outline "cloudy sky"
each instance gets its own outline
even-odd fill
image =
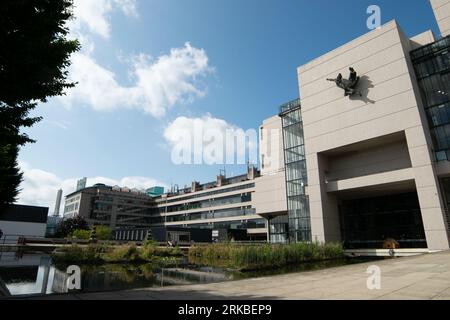
[[[177,183],[181,188],[195,180],[203,182],[213,181],[223,165],[175,165],[171,159],[171,150],[180,134],[200,127],[215,128],[220,131],[257,129],[263,120],[277,113],[278,106],[299,96],[295,68],[367,32],[366,21],[366,9],[374,1],[358,0],[337,1],[321,0],[94,0],[75,0],[75,20],[70,22],[71,36],[79,39],[83,46],[82,50],[71,57],[70,78],[80,84],[66,95],[39,106],[34,114],[44,116],[44,121],[27,131],[38,143],[21,148],[20,161],[24,176],[19,203],[34,205],[50,206],[52,212],[57,190],[61,187],[66,194],[74,190],[77,178],[88,177],[88,186],[97,183],[143,188],[159,185],[169,187]],[[381,0],[375,2],[381,7],[383,24],[395,17],[408,35],[412,36],[430,28],[437,29],[428,0]],[[226,165],[227,176],[241,174],[246,168],[241,165]]]

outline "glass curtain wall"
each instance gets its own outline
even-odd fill
[[[423,101],[425,107],[433,141],[436,161],[443,161],[450,160],[450,50],[450,36],[436,42],[417,49],[411,52],[411,56],[415,69],[416,76],[420,87]]]
[[[280,116],[282,120],[285,162],[288,216],[287,215],[288,228],[288,232],[285,237],[285,242],[311,242],[311,236],[310,218],[308,197],[305,193],[305,187],[307,184],[306,159],[305,154],[303,128],[300,100],[297,99],[281,107],[281,112]],[[273,228],[278,238],[282,238],[283,224],[283,218],[278,218],[277,224],[274,224]]]

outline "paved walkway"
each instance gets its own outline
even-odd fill
[[[420,256],[378,261],[374,262],[340,267],[324,270],[252,279],[222,283],[142,289],[109,293],[74,294],[74,295],[47,297],[49,298],[82,299],[175,300],[252,299],[287,299],[291,300],[316,299],[331,299],[335,300],[344,299],[380,299],[384,300],[437,299],[450,300],[450,252],[431,254]],[[367,285],[368,276],[367,270],[370,265],[378,265],[381,269],[381,290],[368,290]]]

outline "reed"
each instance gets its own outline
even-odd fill
[[[280,267],[297,263],[339,259],[344,257],[344,252],[341,244],[297,243],[298,244],[276,245],[267,244],[265,245],[243,245],[226,243],[224,244],[216,244],[205,246],[194,246],[189,249],[189,259],[192,263],[218,267],[236,268],[243,270],[252,270],[265,269],[275,267]]]

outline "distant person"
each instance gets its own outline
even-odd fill
[[[3,236],[3,232],[0,228],[0,238],[1,240]]]

